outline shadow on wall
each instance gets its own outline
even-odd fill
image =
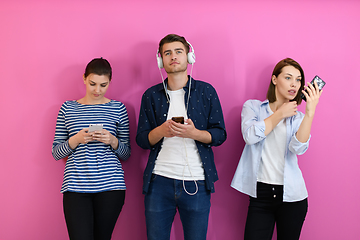
[[[127,188],[126,195],[125,204],[120,215],[113,233],[113,238],[126,239],[146,239],[146,233],[144,201],[144,195],[142,194],[143,176],[143,172],[147,163],[149,151],[140,148],[136,143],[136,137],[138,117],[138,112],[140,108],[141,100],[142,95],[146,89],[155,84],[161,82],[161,80],[156,66],[155,51],[157,47],[155,43],[144,42],[137,45],[128,53],[140,57],[132,58],[133,62],[126,61],[126,59],[118,60],[113,60],[112,65],[116,72],[116,79],[109,95],[118,100],[124,103],[127,108],[129,118],[130,130],[131,156],[127,161],[122,163],[124,169]],[[132,228],[125,228],[122,226],[130,226],[135,226]],[[154,56],[152,59],[150,56]]]

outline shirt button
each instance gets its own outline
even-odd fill
[[[275,188],[273,186],[272,190],[275,191]]]
[[[276,195],[272,196],[275,198],[276,198]]]

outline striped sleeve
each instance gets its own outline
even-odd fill
[[[52,154],[55,160],[59,160],[68,156],[73,152],[71,148],[69,146],[68,137],[69,139],[69,134],[65,124],[66,103],[64,103],[60,109],[59,112],[57,119],[55,133],[54,139],[52,147]]]
[[[119,119],[119,123],[117,127],[117,136],[116,136],[119,142],[118,148],[115,150],[113,150],[118,158],[123,160],[127,160],[130,156],[131,152],[130,144],[129,123],[128,115],[127,112],[126,108],[124,104],[120,104]]]

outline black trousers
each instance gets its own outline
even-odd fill
[[[98,193],[83,193],[65,192],[63,195],[63,203],[64,213],[68,231],[69,237],[72,240],[110,240],[115,225],[124,203],[125,195],[125,190],[119,190],[115,191],[109,191]]]
[[[257,182],[257,198],[250,197],[250,201],[245,229],[245,233],[244,240],[271,240],[273,235],[274,227],[276,222],[277,236],[277,240],[298,240],[300,236],[301,230],[307,213],[308,205],[307,199],[296,202],[283,202],[283,185],[273,185]]]

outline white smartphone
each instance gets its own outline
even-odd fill
[[[88,132],[99,131],[101,131],[103,128],[103,124],[91,124],[90,123]]]

